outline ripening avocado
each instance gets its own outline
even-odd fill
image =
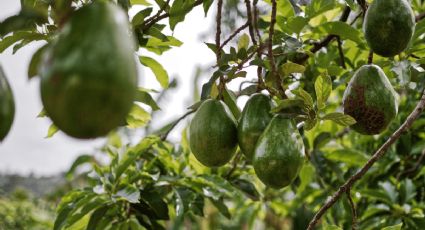
[[[256,143],[258,139],[265,129],[272,118],[272,114],[270,112],[272,105],[271,101],[269,97],[263,94],[253,94],[247,102],[242,112],[240,120],[238,124],[238,139],[239,145],[243,153],[248,160],[251,161],[254,153]]]
[[[398,96],[382,69],[378,66],[374,65],[364,65],[356,71],[349,83],[344,93],[343,100],[344,113],[353,117],[358,122],[351,127],[351,128],[361,134],[370,135],[378,134],[385,130],[393,119],[396,117],[398,109]]]
[[[305,157],[304,154],[304,144],[301,136],[293,121],[281,115],[275,115],[272,119],[259,139],[256,145],[253,160],[253,164],[255,172],[259,179],[267,186],[275,189],[279,189],[287,186],[294,181],[303,165]]]
[[[190,148],[197,160],[207,167],[216,167],[224,165],[232,158],[236,151],[238,142],[237,139],[237,125],[235,120],[228,108],[221,100],[209,99],[202,103],[191,122],[189,130]]]
[[[0,65],[0,142],[3,141],[9,132],[13,123],[15,112],[15,107],[13,94],[10,86],[3,70]]]
[[[391,57],[398,54],[406,49],[413,35],[415,26],[415,19],[414,14],[407,0],[374,0],[367,10],[364,21],[363,28],[366,40],[373,52],[384,57]]]
[[[125,123],[125,119],[133,104],[137,87],[137,72],[135,58],[134,38],[132,37],[127,14],[119,7],[114,4],[104,1],[96,1],[91,4],[84,6],[75,12],[62,29],[58,37],[49,47],[44,56],[42,65],[40,69],[41,83],[40,87],[42,103],[48,115],[59,129],[72,137],[85,139],[103,136],[116,127]]]

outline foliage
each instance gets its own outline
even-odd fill
[[[226,20],[235,17],[247,20],[244,3],[259,10],[259,15],[247,14],[256,19],[246,34],[235,34],[237,42],[213,44],[206,40],[206,45],[218,59],[213,72],[206,70],[201,74],[211,77],[202,87],[200,100],[219,97],[228,105],[235,117],[239,117],[241,111],[236,102],[260,89],[273,96],[276,105],[271,112],[284,113],[299,122],[308,158],[298,177],[292,185],[281,190],[268,189],[255,177],[253,167],[239,152],[227,166],[209,169],[199,164],[190,152],[187,135],[187,127],[182,130],[180,143],[172,143],[166,140],[169,130],[175,127],[175,121],[149,133],[135,143],[128,141],[125,128],[110,134],[102,152],[109,160],[105,163],[93,157],[84,156],[77,159],[67,176],[78,174],[81,165],[89,165],[89,171],[83,171],[89,184],[84,188],[73,190],[63,197],[58,207],[54,229],[180,229],[184,228],[263,229],[305,229],[308,222],[333,191],[361,167],[371,155],[406,118],[414,107],[424,87],[424,42],[425,20],[418,21],[412,40],[405,52],[391,58],[375,56],[373,62],[381,67],[400,96],[399,115],[381,135],[369,136],[360,135],[344,127],[355,123],[354,119],[341,113],[342,96],[347,84],[355,70],[367,63],[369,52],[362,30],[362,7],[352,0],[319,0],[303,1],[277,0],[276,25],[270,20],[272,1],[259,1],[256,7],[249,1],[225,1],[234,6],[225,8],[222,15]],[[425,171],[421,166],[425,151],[424,131],[425,117],[421,116],[387,153],[351,190],[357,213],[358,229],[425,229]],[[174,30],[194,7],[202,7],[207,15],[212,13],[213,0],[118,0],[117,3],[127,10],[135,5],[141,6],[131,21],[139,47],[144,56],[139,57],[141,64],[150,68],[166,93],[169,80],[166,68],[153,58],[182,45],[184,41],[177,40],[167,29]],[[7,19],[0,24],[0,52],[11,46],[14,52],[33,41],[43,40],[51,42],[64,21],[78,8],[90,1],[74,1],[22,0],[22,9],[20,13]],[[352,206],[344,196],[323,217],[319,229],[349,229],[352,224]],[[140,107],[130,114],[129,128],[142,128],[160,107],[154,90],[140,88],[137,101],[152,107],[151,113]],[[226,83],[250,77],[257,68],[259,77],[240,85],[240,90],[232,90]],[[29,78],[36,75],[41,49],[34,55],[29,68]],[[425,8],[424,1],[412,0],[411,4],[416,16]],[[191,113],[199,107],[198,97],[189,109]],[[266,46],[273,27],[273,46]],[[272,55],[263,54],[271,47]],[[226,38],[230,35],[232,31],[226,31]]]

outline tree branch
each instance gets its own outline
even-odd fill
[[[197,110],[191,110],[189,111],[179,118],[174,122],[172,124],[170,128],[160,137],[162,141],[165,141],[167,138],[169,134],[177,125],[177,124],[188,116],[196,111]]]
[[[247,22],[249,26],[249,31],[251,39],[253,44],[256,45],[257,43],[255,36],[253,22],[251,6],[250,0],[245,0],[245,2],[247,13],[247,17],[248,21]]]
[[[220,46],[219,48],[220,50],[236,36],[236,35],[249,26],[249,22],[247,20],[247,22],[234,31]]]
[[[337,36],[337,40],[336,38],[338,45],[338,49],[340,57],[340,64],[342,68],[346,69],[345,57],[344,54],[342,46],[342,44],[341,40],[339,36]]]
[[[425,91],[423,91],[422,96],[415,108],[405,121],[389,138],[373,155],[363,167],[356,173],[347,180],[326,202],[318,211],[310,222],[308,226],[307,230],[313,230],[316,224],[329,208],[330,208],[336,203],[343,193],[350,190],[356,181],[362,178],[375,163],[384,155],[391,145],[395,143],[399,139],[403,132],[404,132],[410,128],[415,120],[419,118],[420,114],[423,112],[425,105]]]

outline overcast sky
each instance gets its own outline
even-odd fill
[[[38,175],[49,175],[66,170],[79,154],[92,152],[93,149],[102,145],[103,139],[83,141],[70,138],[60,132],[50,139],[45,138],[48,128],[51,123],[49,119],[35,118],[42,108],[39,93],[39,82],[37,78],[28,82],[26,73],[31,56],[42,43],[34,43],[13,54],[11,48],[0,54],[0,62],[8,78],[15,96],[16,110],[15,120],[11,131],[6,139],[0,145],[0,172],[17,173],[27,174],[32,172]],[[195,11],[190,13],[184,23],[178,25],[173,35],[184,42],[183,46],[168,52],[158,59],[168,71],[169,75],[179,77],[180,88],[167,98],[166,104],[161,105],[163,112],[155,123],[159,124],[179,116],[191,102],[192,81],[194,67],[199,64],[206,66],[214,61],[214,57],[205,45],[199,41],[199,34],[207,32],[211,24],[210,18],[204,18],[202,7],[198,7]],[[18,12],[20,7],[19,0],[1,0],[0,15],[0,21]],[[139,73],[141,77],[141,85],[146,88],[161,89],[151,72],[141,67]],[[172,134],[171,138],[178,138],[178,129]],[[157,57],[150,53],[146,56]]]

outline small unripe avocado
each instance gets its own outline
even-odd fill
[[[253,164],[255,172],[259,179],[267,186],[272,188],[279,189],[287,186],[293,182],[303,165],[305,159],[304,154],[304,144],[301,136],[293,121],[280,115],[275,115],[257,142],[253,159]]]
[[[398,54],[406,49],[411,39],[414,32],[415,22],[414,14],[409,4],[406,0],[374,0],[367,10],[364,21],[363,28],[366,40],[373,52],[384,57],[391,57]]]
[[[364,65],[356,71],[349,83],[344,93],[343,100],[344,113],[353,117],[358,122],[350,127],[359,133],[369,135],[379,134],[386,129],[392,120],[396,117],[398,109],[398,96],[382,69],[378,66],[374,65]]]
[[[93,138],[106,135],[109,131],[125,123],[125,119],[133,104],[137,88],[137,71],[135,59],[134,39],[132,37],[127,15],[120,7],[108,2],[96,1],[77,10],[63,27],[58,37],[49,47],[44,56],[42,65],[40,69],[41,82],[40,87],[42,102],[47,114],[58,128],[70,136],[78,138]]]
[[[189,138],[191,151],[199,162],[208,167],[217,167],[226,164],[233,156],[237,148],[237,124],[226,105],[221,101],[213,99],[208,99],[202,103],[191,122],[189,130]]]
[[[1,66],[0,67],[0,142],[1,140],[2,142],[9,132],[13,123],[15,112],[15,107],[13,94],[9,84]]]
[[[238,124],[238,137],[239,145],[243,153],[250,162],[254,154],[255,146],[258,139],[265,129],[269,123],[272,118],[270,111],[272,107],[271,101],[269,97],[263,94],[253,94],[247,102],[242,112],[240,120]]]

